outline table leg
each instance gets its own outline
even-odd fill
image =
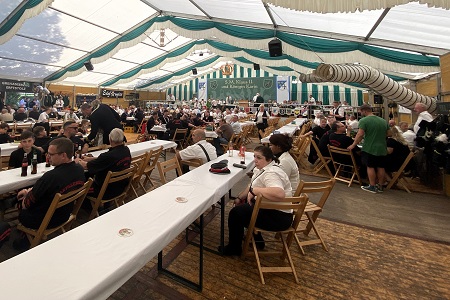
[[[201,292],[203,287],[203,252],[204,248],[203,241],[203,225],[204,227],[203,213],[200,217],[199,228],[200,239],[199,248],[199,264],[198,283],[193,282],[175,273],[164,268],[163,263],[163,253],[161,250],[158,254],[158,265],[157,263],[158,272],[165,275],[174,280],[184,285],[197,291]]]

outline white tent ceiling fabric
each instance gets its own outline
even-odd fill
[[[168,1],[152,0],[77,0],[42,0],[38,5],[27,9],[11,29],[0,37],[0,77],[34,81],[42,81],[59,71],[63,70],[87,57],[92,53],[113,42],[158,15],[172,16],[198,20],[206,20],[256,28],[270,29],[277,25],[278,30],[324,38],[358,42],[380,46],[388,46],[417,53],[444,54],[450,49],[450,22],[449,1],[419,1],[423,4],[397,0],[373,1],[327,0],[306,1],[272,0],[264,1],[281,7],[265,4],[258,0],[172,0]],[[200,31],[192,31],[180,27],[169,21],[154,24],[144,33],[130,40],[119,43],[101,55],[91,59],[95,70],[88,72],[83,68],[67,72],[52,83],[86,86],[99,86],[195,40],[209,39],[245,49],[268,50],[269,39],[253,40],[241,39],[227,34],[216,28]],[[217,55],[222,56],[216,62],[198,68],[200,74],[215,71],[220,63],[231,62],[246,67],[252,65],[232,60],[235,57],[242,57],[260,65],[262,70],[281,75],[294,75],[311,73],[312,69],[295,64],[287,60],[267,60],[251,56],[244,51],[230,53],[206,44],[192,46],[190,50],[180,55],[169,57],[153,67],[141,70],[131,77],[119,80],[110,87],[114,88],[135,87],[190,66]],[[440,71],[437,67],[408,65],[384,60],[367,54],[358,50],[339,53],[317,53],[305,50],[283,43],[283,53],[310,62],[336,64],[356,62],[389,72],[429,73]],[[0,0],[0,5],[3,9],[0,13],[0,28],[28,1]],[[154,89],[193,79],[189,74],[173,76],[166,84],[145,88]],[[366,37],[382,15],[384,7],[391,9],[370,36]],[[165,30],[167,44],[161,47],[158,43],[161,28]],[[269,67],[290,67],[295,71],[278,71]],[[201,57],[193,53],[206,50],[213,53]]]
[[[294,0],[265,0],[265,2],[282,7],[302,11],[311,11],[323,13],[350,12],[369,10],[375,10],[389,8],[399,5],[406,4],[410,2],[417,2],[413,0],[351,0],[353,1],[345,0],[308,0],[304,1]],[[449,9],[450,5],[449,1],[443,0],[420,0],[419,3],[428,5],[430,7],[435,7]]]

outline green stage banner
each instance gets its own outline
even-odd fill
[[[276,84],[276,77],[261,77],[259,78],[209,78],[208,81],[208,90],[207,88],[208,97],[212,99],[219,99],[225,100],[226,96],[231,96],[233,100],[242,100],[240,99],[252,100],[256,93],[260,93],[266,103],[269,100],[276,100],[277,91]]]

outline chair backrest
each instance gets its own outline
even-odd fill
[[[103,197],[109,185],[123,180],[128,180],[128,182],[123,191],[120,195],[117,196],[112,199],[108,199],[108,200],[119,199],[123,197],[127,194],[133,179],[134,175],[137,170],[137,165],[131,165],[130,168],[127,168],[121,171],[114,172],[110,171],[108,172],[104,182],[100,191],[97,197],[97,201],[104,201]]]
[[[163,162],[158,161],[157,165],[160,177],[160,179],[162,183],[163,184],[167,183],[166,173],[172,170],[175,170],[177,174],[177,177],[182,175],[182,171],[177,158],[176,156],[171,159]]]
[[[0,171],[5,170],[7,170],[8,169],[10,156],[0,156]]]
[[[333,162],[333,164],[337,164],[336,163],[348,166],[357,167],[355,159],[351,150],[340,148],[334,146],[328,145],[329,152]]]
[[[161,147],[155,150],[150,150],[149,157],[148,165],[146,167],[146,172],[153,170],[156,166],[159,158],[163,150],[163,146],[159,146]]]
[[[233,144],[234,149],[235,149],[239,150],[243,143],[243,132],[242,132],[238,134],[233,134],[231,141]]]
[[[184,142],[185,139],[188,131],[188,129],[184,129],[176,128],[175,132],[172,138],[172,141],[177,142]]]
[[[198,158],[192,158],[194,159],[185,160],[181,160],[180,163],[184,165],[195,167],[198,167],[202,165],[203,163],[202,159]]]
[[[56,231],[60,228],[66,227],[66,230],[70,228],[71,223],[75,220],[77,215],[86,196],[92,184],[93,180],[94,179],[90,178],[83,186],[76,190],[63,194],[57,193],[54,197],[50,205],[40,226],[36,232],[33,240],[31,243],[31,247],[35,247],[39,243],[43,236],[54,214],[57,209],[75,202],[72,210],[71,215],[68,220],[70,222],[66,222],[52,229],[52,231]]]
[[[310,141],[310,145],[315,149],[316,153],[317,156],[320,161],[314,168],[313,170],[313,174],[317,174],[322,168],[326,168],[325,169],[330,177],[333,177],[333,175],[328,165],[328,164],[331,160],[331,157],[323,156],[318,146],[313,138],[309,137]]]
[[[286,197],[281,201],[271,201],[261,195],[257,195],[254,206],[251,219],[248,228],[248,232],[253,232],[260,209],[288,210],[293,210],[293,221],[291,226],[295,229],[299,225],[307,203],[308,201],[308,197],[305,193],[304,195],[293,197]],[[244,243],[244,249],[243,254],[245,255],[247,251],[250,240],[250,235],[247,233],[246,240]],[[290,244],[293,238],[293,234],[287,238],[288,244]]]
[[[137,167],[137,169],[134,176],[134,180],[140,180],[140,179],[144,172],[145,168],[147,165],[149,161],[150,157],[150,152],[146,152],[137,156],[132,157],[131,164],[132,165],[136,165]]]
[[[324,181],[316,182],[306,182],[302,180],[300,182],[294,194],[295,197],[301,196],[303,194],[320,193],[321,195],[317,205],[318,206],[322,208],[327,200],[335,184],[336,181],[333,177],[332,179]]]

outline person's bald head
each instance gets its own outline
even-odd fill
[[[195,144],[196,143],[200,141],[206,139],[206,135],[204,130],[202,129],[195,129],[192,134],[192,138]]]

